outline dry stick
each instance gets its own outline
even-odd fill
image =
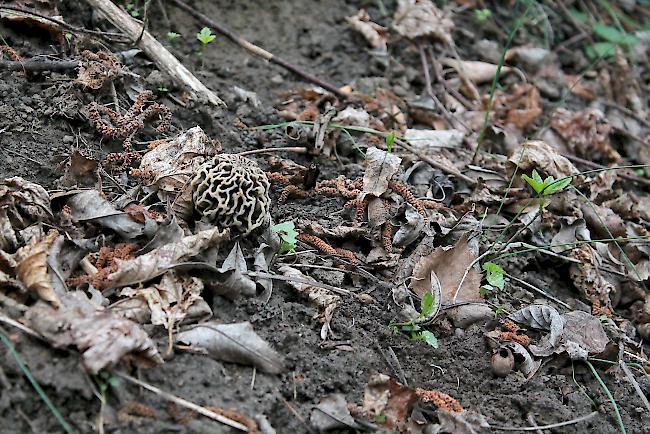
[[[12,61],[0,60],[0,70],[17,71],[28,71],[32,72],[53,71],[62,71],[73,70],[80,66],[81,62],[75,61],[45,60],[30,59],[23,61]]]
[[[256,154],[266,153],[285,152],[303,153],[303,154],[308,152],[308,149],[305,147],[278,147],[274,148],[256,149],[240,152],[236,154],[242,156]]]
[[[159,42],[147,31],[145,30],[140,41],[137,45],[148,57],[152,59],[159,68],[170,76],[180,85],[189,87],[196,95],[203,97],[213,104],[219,106],[225,106],[225,104],[214,92],[209,89],[200,81],[182,64]],[[103,13],[109,21],[133,40],[137,39],[142,29],[139,23],[134,20],[129,14],[118,7],[109,0],[86,0],[93,8]]]
[[[477,181],[461,173],[461,172],[454,168],[449,167],[437,161],[416,149],[404,141],[396,138],[395,141],[397,144],[405,149],[409,152],[415,155],[421,160],[426,162],[433,167],[450,174],[464,181],[468,184],[472,186],[477,184]]]
[[[196,412],[230,427],[246,432],[249,432],[248,428],[244,425],[238,422],[209,410],[206,408],[198,405],[167,392],[165,392],[154,386],[139,380],[126,374],[120,372],[116,372],[115,375],[127,381],[137,385],[161,397],[166,400]]]
[[[333,93],[342,98],[348,98],[352,95],[342,91],[336,86],[300,69],[296,66],[256,45],[253,44],[231,31],[219,23],[207,16],[199,12],[187,4],[180,0],[171,0],[171,3],[175,5],[195,18],[203,24],[210,27],[233,42],[251,53],[268,61],[274,63],[315,84]]]
[[[650,413],[650,403],[644,393],[641,389],[633,374],[623,359],[622,358],[618,361],[620,366],[624,372],[627,378],[630,382],[646,408]]]
[[[525,287],[544,296],[568,309],[571,309],[571,306],[559,299],[551,295],[539,288],[529,283],[510,274],[507,274],[507,276],[520,284]]]
[[[548,425],[539,426],[531,427],[513,427],[494,425],[489,426],[493,429],[505,431],[527,431],[548,430],[574,424],[588,420],[599,414],[595,411],[587,415],[571,420]]]

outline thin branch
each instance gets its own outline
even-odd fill
[[[547,425],[531,427],[511,427],[505,426],[491,425],[489,426],[493,429],[505,431],[528,431],[547,430],[566,426],[575,424],[586,421],[592,418],[599,413],[595,411],[589,414],[578,418],[563,422]]]
[[[269,153],[284,152],[288,152],[299,153],[303,154],[308,152],[308,149],[305,147],[278,147],[274,148],[270,148],[258,149],[249,150],[237,153],[236,155],[244,156],[247,155]]]
[[[342,91],[336,86],[302,70],[296,66],[258,46],[251,43],[214,20],[198,11],[186,3],[180,0],[171,0],[171,3],[192,16],[200,22],[224,36],[233,42],[251,53],[268,61],[274,63],[319,86],[327,90],[344,99],[348,98],[352,95]]]
[[[32,72],[53,71],[66,71],[75,69],[80,66],[80,61],[41,60],[33,59],[22,61],[16,61],[0,60],[0,70],[17,71],[28,71]]]
[[[248,428],[244,425],[238,422],[224,416],[216,413],[203,407],[164,391],[154,386],[123,373],[117,371],[115,375],[129,382],[137,385],[157,395],[166,400],[196,412],[221,423],[244,432],[249,432]]]
[[[544,296],[568,309],[571,309],[571,306],[559,299],[551,295],[539,288],[529,283],[510,274],[507,274],[507,276],[520,284],[525,287],[539,294]]]
[[[650,413],[650,403],[644,393],[641,389],[633,374],[625,362],[622,358],[619,360],[619,364],[623,371],[635,390],[637,394],[648,411]]]

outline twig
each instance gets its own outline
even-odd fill
[[[59,20],[40,13],[34,11],[12,6],[4,5],[0,5],[0,9],[22,13],[28,15],[37,17],[51,22],[61,27],[69,30],[75,32],[88,34],[105,37],[116,37],[125,39],[123,35],[116,33],[99,31],[91,30],[79,27],[74,26]]]
[[[627,108],[615,103],[607,101],[602,101],[604,105],[614,108],[629,116],[634,118],[645,126],[650,128],[650,122]]]
[[[539,428],[537,423],[532,413],[529,413],[527,417],[527,419],[532,426],[531,425],[531,429],[533,427],[537,428],[535,432],[537,433],[535,434],[543,434],[543,431],[540,429]]]
[[[571,309],[571,306],[559,299],[551,295],[539,288],[523,280],[511,275],[512,274],[507,274],[507,276],[520,284],[533,291],[539,294],[544,296],[568,309]]]
[[[242,156],[256,154],[268,153],[283,152],[306,153],[309,151],[306,147],[275,147],[277,148],[272,148],[256,149],[240,152],[236,154]]]
[[[0,321],[6,324],[16,328],[27,334],[40,340],[45,339],[40,334],[18,322],[0,313]]]
[[[211,18],[201,13],[181,0],[171,0],[171,3],[175,5],[189,14],[205,25],[210,26],[212,29],[221,34],[233,42],[251,53],[268,61],[274,63],[319,86],[333,93],[342,98],[348,98],[352,95],[342,91],[336,86],[302,70],[296,66],[258,46],[253,44],[226,28],[222,25]]]
[[[23,61],[18,61],[0,60],[0,70],[17,71],[28,71],[32,72],[51,71],[63,71],[72,70],[80,66],[81,62],[74,60],[70,61],[54,60],[46,60],[31,59]]]
[[[414,148],[410,145],[404,141],[396,138],[395,141],[397,144],[416,156],[421,160],[426,162],[433,167],[438,169],[444,172],[452,175],[464,181],[471,186],[477,185],[477,181],[463,174],[456,169],[440,163],[432,158]]]
[[[634,388],[647,410],[650,412],[650,403],[644,393],[641,389],[633,374],[625,362],[622,358],[619,360],[619,364],[628,379]]]
[[[252,277],[258,277],[268,279],[279,280],[283,281],[299,283],[305,285],[314,286],[329,290],[336,293],[344,295],[357,295],[351,291],[341,288],[326,284],[324,284],[314,280],[309,280],[286,276],[261,272],[248,272],[246,273],[242,273]]]
[[[196,412],[221,423],[244,432],[249,432],[248,428],[244,425],[238,422],[209,410],[207,408],[203,407],[164,391],[154,386],[123,373],[117,371],[115,375],[127,381],[137,385],[157,395],[166,400]]]
[[[513,427],[494,425],[489,425],[493,429],[505,431],[528,431],[547,430],[566,426],[571,425],[585,421],[589,420],[599,413],[595,411],[590,414],[573,419],[568,421],[547,425],[531,427]]]
[[[214,92],[209,89],[200,81],[181,63],[159,42],[147,31],[145,30],[138,45],[148,57],[152,59],[160,69],[181,85],[189,87],[196,95],[204,97],[211,103],[218,106],[225,106],[225,104]],[[127,13],[118,7],[109,0],[86,0],[93,8],[103,13],[109,21],[133,40],[137,39],[142,29],[138,23]]]

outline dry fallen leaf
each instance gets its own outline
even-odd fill
[[[218,227],[200,232],[195,235],[187,236],[176,242],[167,244],[155,249],[150,252],[130,260],[115,260],[119,268],[107,277],[106,287],[119,287],[132,285],[150,280],[164,273],[179,263],[194,256],[209,248],[219,245],[229,239],[229,230],[219,231]]]
[[[406,427],[411,417],[411,413],[414,405],[419,401],[415,390],[401,385],[386,375],[382,374],[376,374],[370,378],[364,392],[363,405],[363,410],[369,420],[376,420],[380,416],[383,421],[382,425],[386,428],[405,432],[401,429]]]
[[[461,76],[465,77],[476,84],[481,84],[491,82],[497,73],[498,65],[480,61],[466,61],[449,58],[441,58],[441,64],[455,69]],[[503,66],[501,69],[501,76],[514,71],[514,68]]]
[[[486,419],[482,414],[472,411],[467,410],[462,412],[452,412],[441,410],[439,410],[436,414],[440,422],[440,432],[445,432],[457,434],[477,434],[485,432],[489,430],[490,426]]]
[[[284,369],[284,360],[268,343],[257,335],[249,322],[230,324],[219,324],[212,322],[206,322],[178,334],[178,341],[192,346],[206,349],[210,355],[216,359],[236,363],[255,366],[262,371],[272,374],[281,373]]]
[[[355,430],[361,428],[352,417],[348,408],[348,404],[343,394],[337,393],[325,397],[313,409],[310,416],[310,424],[317,432],[322,433],[328,432],[332,430]]]
[[[578,169],[566,158],[561,155],[553,148],[545,142],[537,140],[538,141],[528,141],[522,144],[513,152],[508,161],[514,166],[519,166],[519,173],[523,173],[530,174],[534,169],[543,171],[544,174],[552,176],[557,179],[579,173]]]
[[[509,316],[513,320],[543,330],[550,330],[550,334],[542,338],[539,345],[530,345],[529,349],[533,355],[543,357],[566,351],[572,360],[585,360],[589,354],[598,354],[604,351],[609,340],[599,319],[583,311],[573,311],[560,315],[553,307],[544,305],[531,305]]]
[[[61,308],[55,309],[45,303],[39,302],[30,308],[25,315],[30,327],[50,341],[57,347],[75,346],[81,351],[83,365],[91,374],[96,374],[103,369],[113,366],[126,357],[141,367],[151,367],[163,363],[155,344],[138,324],[102,309],[90,301],[83,292],[74,291],[61,296]]]
[[[209,283],[209,288],[213,289],[216,293],[233,299],[240,295],[251,297],[256,295],[256,283],[247,275],[248,267],[242,251],[238,241],[236,242],[220,268],[218,272],[222,273],[222,279],[216,279]]]
[[[435,273],[440,283],[443,303],[451,303],[457,301],[481,301],[479,290],[481,275],[474,267],[470,267],[459,291],[458,287],[463,278],[466,270],[476,258],[475,253],[470,249],[469,242],[470,233],[466,233],[453,247],[438,247],[429,255],[421,258],[416,264],[413,270],[411,288],[420,297],[431,289],[431,272]]]
[[[362,9],[355,15],[350,17],[346,17],[346,20],[354,30],[360,33],[368,42],[372,47],[383,52],[387,52],[388,29],[371,21],[366,9]]]
[[[127,213],[122,211],[118,211],[110,202],[103,197],[102,193],[97,190],[85,190],[71,197],[67,203],[71,216],[76,220],[80,222],[92,222],[113,230],[125,239],[132,239],[145,234],[145,231],[154,233],[155,229],[155,222],[151,221],[152,226],[148,228],[146,223],[142,223],[135,220]]]
[[[575,286],[593,305],[598,314],[611,315],[612,311],[610,296],[615,290],[614,285],[605,278],[599,268],[602,261],[597,251],[593,247],[588,244],[581,244],[573,249],[569,254],[571,258],[579,260],[579,264],[571,264],[569,271],[569,275]]]
[[[148,185],[157,189],[158,196],[164,202],[170,202],[173,210],[180,219],[187,219],[193,214],[192,191],[189,183],[197,168],[218,152],[220,147],[207,137],[201,128],[197,126],[188,130],[174,139],[159,145],[144,155],[140,163],[140,174]]]
[[[7,251],[12,251],[18,248],[20,244],[20,238],[16,233],[38,221],[45,221],[52,217],[50,205],[50,198],[46,190],[41,186],[19,177],[12,177],[0,181],[0,249]]]
[[[604,159],[610,161],[621,161],[621,155],[612,147],[609,136],[612,129],[601,111],[592,108],[576,112],[572,112],[563,108],[559,108],[553,113],[550,124],[551,128],[562,137],[570,152],[576,155],[589,157],[591,159]]]
[[[398,33],[410,39],[414,39],[424,37],[432,37],[448,44],[453,42],[451,34],[454,28],[454,24],[447,14],[438,8],[429,0],[398,0],[397,8],[394,17],[393,26]]]
[[[379,197],[387,190],[390,179],[396,174],[400,167],[401,159],[393,153],[389,153],[374,147],[367,148],[366,157],[367,167],[364,173],[363,182],[363,189],[364,193]]]
[[[143,288],[132,288],[128,287],[121,291],[120,295],[124,297],[140,297],[146,300],[150,313],[150,322],[155,325],[162,325],[168,329],[183,322],[186,318],[193,320],[209,318],[212,314],[210,307],[201,296],[203,289],[203,283],[199,278],[182,275],[173,271],[168,271],[163,276],[160,282],[151,286]]]
[[[21,248],[17,251],[15,259],[16,263],[16,275],[26,288],[37,293],[40,298],[49,302],[54,306],[59,307],[61,303],[59,297],[52,285],[47,263],[50,247],[55,240],[59,237],[59,233],[55,229],[42,239],[34,240],[29,244]]]
[[[504,124],[511,124],[522,130],[536,121],[543,111],[540,102],[540,96],[539,92],[535,86],[526,82],[525,84],[515,84],[507,93],[499,90],[495,92],[493,102],[493,108],[495,115],[499,121]],[[485,106],[487,106],[488,99],[484,99]]]

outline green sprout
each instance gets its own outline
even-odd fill
[[[294,252],[296,247],[298,233],[295,229],[294,222],[290,221],[286,222],[277,224],[272,227],[273,231],[277,233],[280,238],[282,242],[279,251],[280,255],[281,254],[289,252]]]
[[[201,49],[199,55],[201,58],[201,67],[204,68],[204,53],[206,46],[212,42],[216,37],[211,31],[211,29],[207,27],[203,27],[196,35],[197,40],[201,42]]]
[[[485,280],[488,282],[480,287],[479,292],[481,296],[485,296],[489,292],[494,290],[498,288],[499,289],[503,290],[505,286],[505,272],[502,267],[492,262],[487,262],[483,264],[482,268],[485,272]]]
[[[199,41],[205,46],[212,42],[216,37],[216,36],[212,34],[211,29],[207,27],[203,27],[200,32],[198,32],[196,36]]]
[[[387,152],[390,153],[392,152],[393,146],[395,139],[395,134],[394,132],[390,132],[385,138],[386,148],[387,146]]]
[[[64,36],[66,41],[70,44],[72,40],[73,36],[73,34],[69,32],[66,32]]]
[[[176,32],[170,31],[166,34],[168,40],[171,41],[173,41],[182,36]]]
[[[434,300],[432,292],[426,292],[421,301],[420,312],[417,318],[407,322],[391,324],[390,327],[393,333],[400,332],[408,333],[411,340],[420,340],[425,342],[433,348],[438,348],[438,342],[436,336],[431,332],[427,330],[423,330],[421,326],[415,320],[423,318],[433,313],[434,305]]]
[[[525,174],[521,176],[533,189],[537,194],[539,198],[540,212],[541,212],[544,205],[544,198],[564,189],[566,187],[571,184],[572,177],[563,177],[556,180],[552,175],[543,180],[537,171],[533,169],[532,173],[532,177]]]
[[[128,2],[126,5],[127,10],[132,17],[136,18],[140,16],[140,13],[137,4],[133,2]]]
[[[492,15],[492,13],[490,9],[484,8],[486,9],[477,9],[473,12],[475,12],[475,17],[478,22],[484,22],[488,20]]]

